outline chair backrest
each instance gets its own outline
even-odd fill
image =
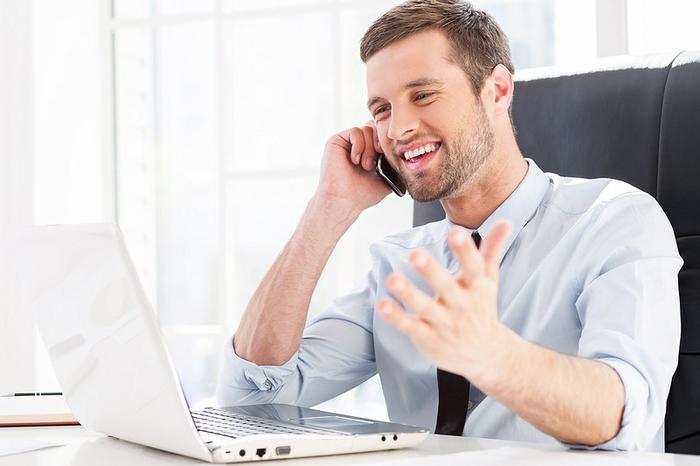
[[[589,178],[606,177],[623,180],[655,196],[672,223],[684,264],[679,276],[682,332],[678,368],[674,376],[667,405],[666,424],[666,449],[670,452],[700,454],[700,52],[684,52],[679,54],[603,59],[584,69],[565,71],[545,68],[519,75],[515,87],[513,114],[519,144],[523,154],[535,160],[542,169],[563,175]],[[444,212],[437,202],[414,204],[414,226],[444,218]]]

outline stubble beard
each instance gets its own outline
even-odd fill
[[[440,199],[449,198],[463,191],[471,182],[476,174],[492,152],[495,144],[495,136],[482,105],[478,105],[476,122],[471,133],[467,133],[466,128],[460,131],[454,141],[442,140],[443,158],[442,167],[434,168],[433,172],[437,171],[440,175],[436,183],[430,183],[426,171],[422,171],[405,180],[408,192],[415,201],[422,202],[428,202]]]

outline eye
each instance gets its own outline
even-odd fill
[[[388,111],[388,106],[386,105],[378,107],[375,111],[373,115],[377,116]]]
[[[428,97],[429,97],[434,94],[431,92],[423,92],[416,94],[417,95],[413,98],[416,100],[423,100]]]

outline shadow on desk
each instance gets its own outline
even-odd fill
[[[468,449],[478,450],[501,447],[504,442],[485,439],[471,439],[431,435],[427,441],[415,448],[319,457],[265,461],[265,465],[289,465],[297,464],[312,465],[336,465],[369,464],[393,461],[415,460],[419,458],[465,451],[465,441],[470,444]],[[209,464],[198,460],[158,450],[109,437],[105,437],[83,442],[75,448],[74,456],[69,464],[73,466],[139,466],[143,465],[154,466],[166,465],[173,466],[196,465]]]
[[[105,437],[84,442],[77,447],[71,462],[71,466],[91,466],[96,465],[105,466],[170,465],[176,466],[181,465],[197,465],[208,464],[198,460],[162,451],[110,437]]]
[[[488,466],[505,464],[509,466],[528,465],[576,466],[631,465],[635,466],[648,465],[700,466],[700,457],[696,456],[653,453],[633,453],[568,450],[558,445],[537,445],[529,443],[452,436],[430,435],[425,441],[415,447],[399,450],[271,461],[264,461],[265,465],[282,465],[291,466],[298,464],[315,466],[358,465],[380,464],[384,466],[465,465]],[[66,445],[61,447],[15,455],[0,458],[0,466],[119,466],[202,465],[208,463],[116,439],[88,431],[81,427],[35,427],[31,428],[5,428],[3,438],[7,440],[32,438]]]

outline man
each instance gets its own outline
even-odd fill
[[[344,131],[329,138],[322,161],[320,184],[297,229],[257,289],[228,348],[217,394],[222,404],[273,402],[313,405],[346,391],[379,372],[391,421],[423,426],[442,433],[539,442],[559,442],[586,448],[662,450],[665,404],[677,360],[680,332],[677,274],[682,263],[669,222],[653,197],[614,179],[580,180],[543,173],[532,160],[522,158],[509,115],[513,93],[513,69],[506,37],[490,16],[456,0],[414,0],[395,7],[373,23],[361,41],[361,55],[367,66],[368,106],[373,119],[369,125]],[[363,210],[376,204],[390,192],[373,172],[379,153],[401,174],[412,197],[419,201],[440,200],[448,218],[383,239],[370,248],[374,263],[362,289],[334,301],[327,311],[304,326],[310,298],[334,245]]]

